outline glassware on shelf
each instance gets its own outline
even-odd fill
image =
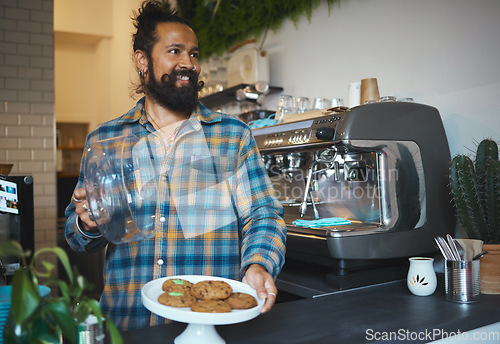
[[[277,124],[283,123],[286,116],[292,113],[295,113],[295,106],[294,99],[295,98],[290,95],[281,95],[276,113],[275,119]]]
[[[333,98],[331,102],[331,107],[335,108],[336,107],[343,107],[344,105],[344,103],[343,98]]]
[[[330,99],[324,98],[315,98],[314,101],[312,110],[320,110],[330,108],[332,103]]]
[[[306,97],[297,97],[296,100],[296,112],[299,113],[303,113],[311,110],[312,109],[311,102],[310,98]]]

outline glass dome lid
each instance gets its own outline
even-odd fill
[[[85,186],[89,207],[99,230],[108,241],[117,244],[140,240],[153,237],[156,233],[155,224],[158,180],[160,164],[158,150],[155,141],[149,137],[140,138],[134,135],[128,135],[99,141],[91,145],[87,152],[84,166]]]

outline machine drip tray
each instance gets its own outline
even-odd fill
[[[376,267],[362,270],[354,271],[346,275],[339,276],[332,273],[327,274],[326,278],[327,284],[338,290],[342,290],[377,284],[391,281],[405,279],[407,274],[408,266],[396,265],[395,266],[381,267]]]
[[[405,279],[408,271],[408,263],[404,261],[395,261],[393,265],[373,266],[366,269],[353,270],[349,274],[339,275],[332,272],[332,268],[299,261],[287,260],[281,272],[277,278],[276,284],[279,291],[294,295],[298,298],[312,298],[319,295],[350,289],[388,282]]]

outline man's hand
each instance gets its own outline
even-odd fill
[[[75,212],[80,218],[85,230],[89,232],[97,232],[97,225],[90,216],[91,215],[90,210],[88,207],[88,202],[86,198],[86,192],[84,188],[80,188],[75,190],[72,197],[72,201],[75,206]]]
[[[262,299],[266,299],[266,301],[262,308],[261,312],[264,313],[270,310],[274,304],[276,300],[276,296],[278,292],[274,282],[273,278],[263,266],[258,264],[252,264],[247,269],[242,281],[250,286],[256,290],[258,297]]]

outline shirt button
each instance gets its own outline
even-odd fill
[[[157,262],[157,264],[161,266],[161,265],[165,264],[164,263],[163,259],[158,259]]]
[[[163,223],[166,221],[166,218],[162,216],[162,218],[161,216],[159,220],[162,224]]]

